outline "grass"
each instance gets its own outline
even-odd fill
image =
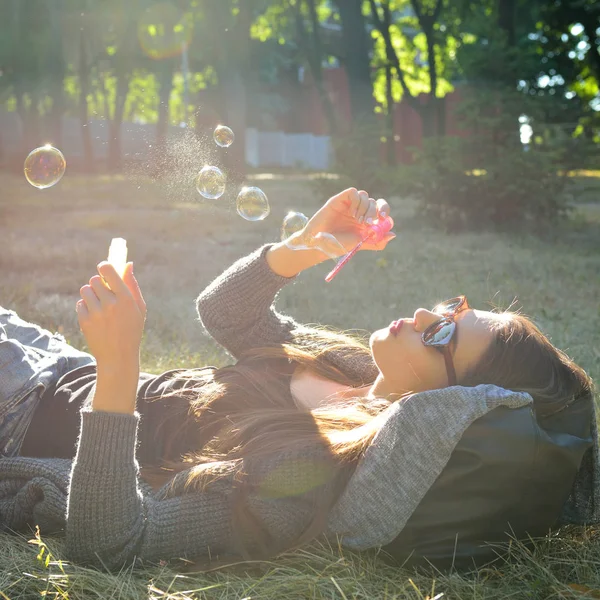
[[[22,317],[63,333],[73,345],[86,349],[73,312],[79,289],[95,271],[95,264],[106,256],[111,237],[125,236],[149,310],[142,352],[143,370],[159,373],[175,366],[224,365],[229,358],[202,332],[195,319],[194,299],[207,283],[232,262],[263,243],[277,239],[282,218],[290,208],[312,214],[321,203],[306,178],[272,177],[256,181],[270,197],[271,215],[264,222],[248,223],[236,215],[232,195],[218,201],[204,201],[184,182],[154,182],[137,176],[88,178],[68,175],[54,188],[38,192],[19,177],[0,175],[0,237],[4,241],[0,255],[0,305],[14,308]],[[600,315],[598,299],[600,288],[600,214],[597,203],[582,203],[574,220],[544,239],[522,236],[501,236],[493,233],[445,234],[414,223],[409,202],[394,197],[391,201],[399,235],[383,254],[359,253],[330,285],[322,281],[332,264],[321,265],[306,273],[279,295],[278,308],[302,321],[370,331],[446,297],[466,293],[473,307],[506,306],[513,304],[535,318],[543,330],[595,378],[600,381]],[[357,554],[318,543],[267,563],[244,564],[203,574],[190,573],[174,565],[150,566],[113,575],[60,561],[62,539],[0,535],[0,598],[154,598],[158,599],[215,598],[362,598],[401,599],[600,598],[600,534],[596,528],[568,528],[537,541],[532,551],[514,543],[509,560],[470,574],[411,571],[389,567],[375,551]]]

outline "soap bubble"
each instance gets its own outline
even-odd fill
[[[346,249],[332,234],[325,232],[320,232],[315,237],[316,248],[317,248],[326,254],[329,258],[336,259],[348,253]]]
[[[228,127],[224,125],[220,125],[215,128],[213,135],[214,140],[218,146],[223,147],[229,147],[233,142],[235,137],[233,130]]]
[[[138,38],[142,51],[152,59],[157,60],[178,56],[191,42],[193,30],[193,23],[190,17],[185,15],[169,2],[158,2],[145,10],[138,24]]]
[[[63,177],[66,167],[66,161],[61,151],[51,145],[47,144],[32,151],[27,157],[24,163],[24,173],[27,180],[31,185],[40,189],[44,189],[53,186]]]
[[[270,208],[266,194],[259,187],[243,187],[237,198],[236,207],[238,214],[248,221],[256,221],[265,219],[270,214]]]
[[[198,174],[196,182],[196,187],[199,193],[204,197],[208,199],[218,199],[223,195],[226,185],[226,180],[225,176],[220,169],[214,166],[205,166]]]
[[[330,258],[335,260],[348,253],[345,248],[337,239],[333,234],[326,232],[320,232],[313,236],[302,231],[298,231],[285,240],[285,245],[292,250],[296,250],[317,249],[321,251]]]
[[[308,219],[303,213],[291,211],[287,214],[283,221],[281,231],[281,240],[283,241],[295,233],[302,230],[306,226]]]

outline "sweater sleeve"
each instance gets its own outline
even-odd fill
[[[82,411],[81,431],[77,453],[71,472],[67,506],[66,555],[77,562],[114,569],[130,563],[136,558],[150,561],[179,558],[240,557],[233,537],[231,501],[234,474],[231,463],[219,463],[227,474],[204,486],[202,490],[179,490],[176,495],[153,493],[140,484],[135,456],[136,437],[139,415],[126,415],[96,411]],[[323,488],[323,478],[297,487],[303,475],[289,470],[298,469],[298,461],[289,460],[284,468],[278,456],[278,467],[263,461],[259,470],[244,464],[242,469],[255,473],[251,489],[244,506],[277,542],[283,551],[305,530],[314,515],[314,501]],[[276,489],[279,479],[297,486],[288,493],[273,493],[273,481]],[[314,479],[314,461],[309,465],[304,461],[303,473]]]
[[[277,293],[287,284],[294,281],[296,277],[288,278],[279,276],[270,269],[265,256],[272,244],[268,244],[237,261],[207,286],[197,299],[197,309],[201,322],[208,333],[237,359],[246,349],[282,343],[290,340],[290,332],[299,325],[290,317],[278,313],[273,306]]]

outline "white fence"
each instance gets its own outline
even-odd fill
[[[331,165],[331,145],[329,136],[316,136],[312,134],[287,134],[283,132],[261,132],[254,129],[246,129],[246,146],[245,153],[247,164],[253,167],[290,167],[307,168],[317,170],[327,170]]]
[[[245,156],[247,164],[254,168],[292,167],[326,171],[331,165],[331,144],[329,136],[317,136],[310,134],[287,134],[283,132],[262,132],[249,127],[246,131]],[[121,141],[123,157],[131,159],[142,160],[149,156],[156,137],[156,126],[152,124],[126,123],[121,124]],[[6,157],[20,150],[23,128],[17,112],[0,111],[0,151]],[[77,158],[83,157],[83,146],[80,121],[72,117],[64,117],[62,121],[63,129],[63,138],[60,149],[66,157]],[[109,130],[108,122],[103,120],[90,120],[87,125],[90,129],[94,155],[99,160],[105,159],[107,154]],[[170,126],[168,136],[172,139],[185,134],[185,129]]]

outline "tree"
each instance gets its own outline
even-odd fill
[[[106,54],[111,65],[115,80],[115,97],[112,111],[108,114],[109,122],[108,153],[107,162],[109,170],[120,170],[122,163],[121,140],[121,125],[123,120],[125,105],[134,68],[137,49],[137,28],[135,19],[139,14],[139,0],[132,0],[126,7],[121,3],[111,2],[105,5],[105,14],[109,19],[111,26],[108,32]]]
[[[2,25],[2,34],[0,38],[0,64],[3,74],[0,80],[0,87],[4,96],[13,99],[23,130],[21,154],[27,152],[49,140],[59,143],[60,129],[60,119],[63,111],[62,84],[65,74],[65,66],[62,54],[60,33],[63,7],[61,2],[49,4],[39,0],[33,0],[26,5],[18,0],[11,0],[0,5],[0,21]]]
[[[323,63],[326,57],[320,31],[321,23],[317,13],[317,7],[314,0],[297,0],[288,4],[294,12],[294,19],[296,27],[298,43],[308,63],[312,77],[318,92],[331,135],[335,135],[338,130],[337,121],[334,106],[325,86],[323,71]],[[310,25],[306,25],[307,19]]]
[[[379,37],[382,41],[387,62],[394,70],[402,91],[402,97],[421,117],[424,137],[444,134],[443,122],[440,117],[439,97],[449,90],[449,85],[445,85],[443,91],[440,85],[442,67],[439,63],[440,46],[439,39],[439,21],[443,6],[443,0],[436,0],[428,9],[422,0],[410,0],[412,15],[398,23],[394,22],[393,13],[401,8],[401,4],[392,0],[368,0],[374,25]],[[419,96],[421,86],[411,85],[407,75],[412,69],[407,64],[406,57],[402,60],[397,48],[404,49],[413,61],[421,60],[420,72],[427,71],[428,85],[426,100],[422,101]],[[403,11],[406,13],[406,4]],[[417,33],[419,28],[422,33]]]
[[[271,55],[277,52],[285,57],[278,66],[283,70],[286,66],[283,61],[287,60],[288,66],[307,67],[318,94],[329,132],[333,135],[338,131],[340,123],[337,118],[331,97],[326,86],[323,65],[329,61],[333,54],[331,45],[323,35],[323,23],[331,17],[332,11],[325,0],[277,0],[268,3],[264,11],[257,15],[252,26],[252,38],[270,46]]]
[[[367,22],[363,10],[363,0],[334,0],[340,15],[340,19],[342,24],[343,54],[341,58],[346,70],[348,78],[353,122],[358,123],[365,119],[372,119],[374,110],[373,85],[371,74],[371,55],[367,27]]]

